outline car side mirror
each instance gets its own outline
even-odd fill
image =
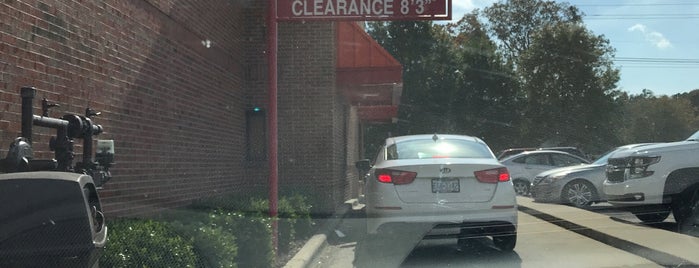
[[[367,172],[368,172],[371,167],[371,161],[368,159],[363,159],[355,162],[355,167],[357,168],[358,172],[360,175],[360,179],[362,179]]]

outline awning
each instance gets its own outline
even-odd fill
[[[337,22],[337,47],[338,51],[336,68],[337,86],[343,93],[351,105],[357,106],[360,120],[371,123],[390,122],[396,118],[402,87],[402,65],[395,59],[360,27],[354,22]]]

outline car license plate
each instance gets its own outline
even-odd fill
[[[441,179],[432,179],[432,192],[435,193],[456,193],[460,192],[460,186],[459,179],[457,178],[443,178]]]

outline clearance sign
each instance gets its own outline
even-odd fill
[[[451,20],[451,0],[277,0],[277,20],[359,20],[363,21],[378,20]]]

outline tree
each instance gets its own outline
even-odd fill
[[[404,84],[398,123],[392,133],[396,135],[439,132],[471,135],[481,137],[493,147],[520,146],[538,146],[545,142],[565,141],[567,145],[583,146],[590,151],[604,151],[619,142],[613,126],[622,118],[615,116],[625,97],[614,88],[620,76],[612,64],[613,50],[605,38],[591,33],[582,25],[582,13],[569,4],[538,0],[506,0],[485,9],[482,18],[478,11],[465,15],[459,22],[445,26],[424,22],[370,22],[369,34],[402,63],[404,70]]]
[[[512,62],[516,62],[520,54],[529,48],[532,42],[532,38],[535,33],[542,28],[553,24],[564,23],[578,23],[582,22],[582,13],[577,8],[566,3],[559,3],[552,1],[530,0],[506,0],[494,4],[484,10],[484,15],[488,21],[487,27],[490,33],[499,40],[506,57]]]
[[[699,115],[699,89],[696,89],[689,92],[677,94],[673,95],[673,98],[684,98],[689,100],[693,107],[695,115]]]
[[[624,101],[623,112],[623,118],[620,130],[620,137],[624,143],[659,142],[677,141],[685,139],[693,133],[699,128],[699,118],[695,113],[695,108],[691,102],[690,93],[685,96],[675,96],[671,97],[665,96],[656,97],[651,90],[644,90],[641,94],[628,96],[630,97]]]
[[[457,23],[446,26],[422,22],[406,22],[372,23],[369,33],[404,65],[404,87],[399,113],[398,134],[439,133],[467,134],[480,137],[498,143],[503,140],[512,140],[501,133],[510,133],[515,122],[511,107],[517,99],[517,80],[511,67],[505,63],[495,44],[489,37],[478,17],[477,13],[468,14]]]
[[[378,22],[370,23],[369,34],[403,65],[403,92],[398,117],[399,121],[394,132],[396,135],[431,133],[439,132],[448,133],[455,133],[455,124],[450,116],[450,100],[454,95],[456,77],[454,74],[456,69],[450,39],[445,33],[445,27],[424,21],[400,21],[398,22]]]
[[[519,81],[515,75],[511,65],[506,64],[502,54],[497,51],[497,46],[487,34],[486,30],[478,18],[478,13],[476,11],[466,15],[456,23],[448,25],[448,31],[452,37],[453,55],[457,63],[457,91],[451,102],[454,121],[459,125],[461,133],[482,137],[491,147],[502,148],[507,146],[517,139],[517,130],[519,124],[517,111],[514,107],[518,107],[521,100],[519,93]],[[510,135],[502,135],[506,132]]]
[[[615,117],[615,98],[619,92],[615,89],[620,74],[613,66],[612,61],[614,50],[603,36],[596,36],[579,23],[559,23],[545,26],[532,37],[531,46],[520,55],[518,72],[522,80],[526,103],[524,110],[524,136],[537,143],[550,142],[552,146],[565,141],[568,145],[584,146],[592,151],[605,150],[618,142],[614,133],[614,120],[601,120]]]

